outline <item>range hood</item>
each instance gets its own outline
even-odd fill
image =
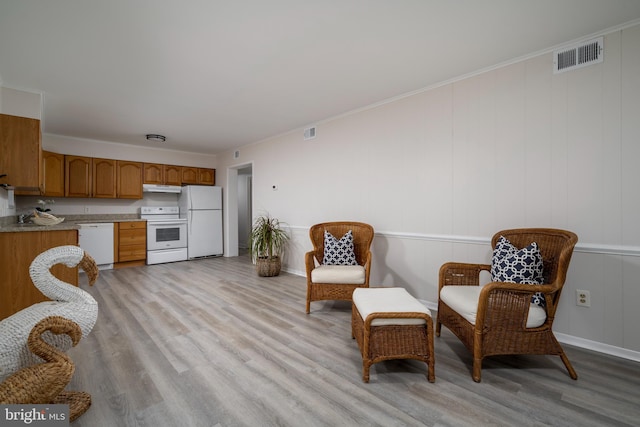
[[[143,192],[152,193],[181,193],[182,190],[181,186],[170,185],[150,184],[143,184]]]

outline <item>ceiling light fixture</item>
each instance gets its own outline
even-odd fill
[[[164,142],[166,141],[166,137],[162,135],[156,134],[147,134],[146,137],[147,140],[151,141],[160,142]]]

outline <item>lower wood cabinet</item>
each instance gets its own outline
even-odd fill
[[[133,221],[129,222],[120,222],[114,224],[114,250],[115,268],[119,268],[131,266],[145,265],[146,261],[146,221]]]
[[[0,251],[2,258],[0,265],[0,320],[36,303],[48,300],[34,285],[29,274],[29,268],[35,257],[44,251],[51,248],[64,245],[78,245],[78,230],[61,230],[59,231],[41,231],[7,232],[0,233]],[[76,286],[78,285],[78,267],[70,268],[62,264],[58,264],[50,270],[58,278],[63,281]]]

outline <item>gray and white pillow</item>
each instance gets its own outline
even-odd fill
[[[325,230],[324,233],[324,246],[323,265],[358,265],[355,256],[352,230],[350,230],[346,233],[338,240],[329,232]]]
[[[491,273],[492,281],[529,284],[544,284],[543,269],[543,261],[536,241],[526,247],[521,249],[516,248],[510,241],[501,235],[493,252],[491,267]],[[536,292],[532,298],[531,302],[542,307],[546,305],[544,295],[540,292]]]

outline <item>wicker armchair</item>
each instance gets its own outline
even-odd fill
[[[571,378],[577,379],[576,373],[553,333],[552,327],[573,250],[578,238],[573,232],[543,228],[501,230],[493,236],[491,247],[495,248],[500,236],[505,236],[516,248],[522,248],[536,241],[544,264],[544,284],[538,285],[492,282],[479,288],[480,271],[490,271],[491,265],[479,264],[447,263],[441,267],[439,275],[439,296],[436,326],[436,336],[440,336],[441,325],[446,326],[459,338],[473,355],[473,367],[472,376],[475,382],[480,382],[482,361],[485,356],[522,354],[553,355],[560,356]],[[458,312],[442,301],[443,289],[449,286],[458,286],[447,290],[449,295],[454,290],[474,296],[477,300],[468,301],[469,310],[464,313]],[[530,312],[534,311],[531,299],[536,292],[543,292],[546,303],[544,309],[536,308],[543,313],[533,327],[527,322],[531,322]],[[475,310],[475,322],[469,322],[469,312]],[[460,288],[472,285],[477,288]]]
[[[313,245],[313,250],[306,253],[305,258],[307,285],[306,314],[310,312],[310,305],[311,301],[328,300],[340,300],[351,301],[354,289],[361,287],[369,287],[369,279],[371,264],[371,255],[370,248],[374,235],[374,230],[371,225],[359,222],[341,221],[343,222],[329,222],[313,225],[310,229],[310,238]],[[353,235],[354,251],[356,260],[363,273],[358,279],[347,279],[343,284],[333,280],[329,283],[314,280],[314,276],[318,276],[318,267],[322,267],[324,254],[324,233],[325,229],[338,239],[351,229]]]

